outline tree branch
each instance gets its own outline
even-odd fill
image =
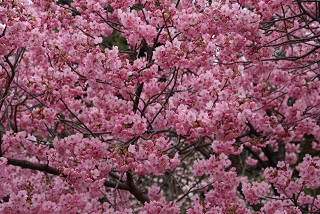
[[[105,187],[115,188],[128,191],[133,195],[142,203],[149,202],[150,200],[146,194],[137,188],[136,184],[134,182],[131,172],[127,172],[127,183],[111,181],[106,179],[104,182]],[[63,175],[61,171],[57,169],[46,164],[38,164],[25,160],[9,158],[7,158],[7,164],[9,165],[23,167],[21,168],[40,171],[54,175],[60,176]]]
[[[130,193],[134,195],[140,202],[144,204],[145,202],[149,202],[150,200],[146,194],[137,188],[136,184],[134,182],[132,173],[130,171],[126,173],[127,177],[127,182],[129,189]]]
[[[49,166],[50,165],[44,164],[38,164],[30,162],[31,161],[23,160],[19,159],[7,158],[7,163],[8,165],[19,166],[23,168],[35,170],[44,172],[55,175],[60,175],[61,173],[62,172],[57,169]]]

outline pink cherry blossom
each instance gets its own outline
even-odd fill
[[[319,5],[318,1],[261,0],[257,1],[211,0],[180,1],[176,0],[75,0],[71,1],[51,0],[17,0],[0,2],[0,213],[210,213],[215,214],[230,213],[318,213],[320,205],[319,187],[320,167],[319,157],[320,143],[319,20]]]

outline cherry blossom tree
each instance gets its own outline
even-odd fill
[[[1,0],[0,6],[0,213],[186,213],[190,214],[251,213],[320,213],[320,51],[320,2],[316,0],[237,0],[28,0]]]

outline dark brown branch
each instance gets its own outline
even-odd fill
[[[261,61],[275,61],[284,60],[293,61],[304,58],[314,53],[316,53],[316,50],[320,48],[320,46],[315,46],[315,47],[306,53],[302,55],[298,56],[281,57],[275,58],[264,59]]]
[[[133,195],[142,203],[149,202],[150,200],[146,194],[140,190],[138,188],[134,182],[131,172],[127,172],[127,181],[126,183],[107,180],[105,180],[104,184],[106,187],[115,188],[128,191]],[[61,176],[63,175],[61,171],[53,167],[51,167],[47,164],[38,164],[25,160],[9,158],[7,158],[7,164],[9,165],[23,167],[21,168],[35,170],[43,172],[54,175]]]
[[[5,33],[7,29],[7,25],[5,25],[5,27],[0,36],[0,38],[6,35],[5,34]]]
[[[313,15],[306,11],[307,10],[303,7],[302,2],[304,1],[300,0],[297,0],[297,2],[299,6],[299,7],[303,13],[304,14],[311,18],[313,20],[317,20],[317,18],[313,16]]]
[[[122,190],[126,190],[129,191],[129,186],[125,183],[115,181],[105,180],[104,185],[107,187],[113,188],[117,188]]]
[[[270,145],[269,144],[264,148],[262,148],[262,150],[268,159],[269,166],[274,167],[276,167],[276,161],[275,161],[272,153],[272,149]],[[250,129],[250,132],[254,135],[260,138],[263,138],[263,136],[258,132],[256,130],[250,122],[245,123],[247,124]]]
[[[257,153],[249,147],[248,146],[244,146],[244,150],[245,148],[249,153],[253,155],[253,157],[257,159],[259,164],[260,164],[262,168],[266,168],[267,166]]]
[[[185,198],[192,190],[192,189],[200,183],[205,177],[205,175],[202,175],[196,183],[193,183],[195,184],[191,186],[187,192],[183,194],[180,198],[175,201],[178,202]]]
[[[11,70],[11,76],[8,72],[6,68],[5,70],[5,66],[2,66],[7,73],[8,78],[4,93],[3,93],[1,98],[0,96],[0,109],[2,108],[4,101],[4,100],[9,93],[10,89],[10,86],[14,79],[16,73],[16,69],[26,49],[22,48],[21,49],[17,51],[16,57],[14,63],[12,64],[9,58],[14,50],[12,50],[9,54],[4,56],[5,60],[5,61],[9,66]]]
[[[285,143],[283,140],[280,140],[278,143],[278,161],[285,161],[286,152]]]
[[[137,188],[136,184],[134,183],[133,176],[131,172],[128,172],[126,173],[127,177],[127,182],[129,189],[130,193],[132,194],[143,204],[150,201],[150,200],[147,195],[148,194],[146,194]]]
[[[9,165],[18,166],[26,169],[30,169],[45,172],[54,175],[61,175],[61,173],[58,169],[48,166],[50,165],[44,164],[38,164],[30,162],[31,161],[23,160],[19,159],[7,158],[7,164]]]
[[[276,168],[276,164],[277,165],[275,160],[274,159],[271,146],[269,145],[268,145],[264,148],[262,148],[262,150],[266,156],[267,157],[269,166],[274,167]]]
[[[87,130],[93,137],[96,137],[94,133],[78,118],[77,115],[74,114],[67,105],[61,97],[60,99],[61,101],[64,105],[70,114],[77,119],[78,122],[82,124],[83,128]]]
[[[135,95],[136,93],[136,95],[134,102],[133,111],[135,114],[138,108],[139,102],[139,101],[143,88],[143,84],[145,83],[141,82],[143,83],[138,83],[137,86],[136,91]]]

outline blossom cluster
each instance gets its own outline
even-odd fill
[[[0,2],[0,213],[225,213],[319,213],[320,142],[319,21],[319,5],[316,1],[262,0],[257,1],[207,0],[180,1],[176,0],[17,0]]]

